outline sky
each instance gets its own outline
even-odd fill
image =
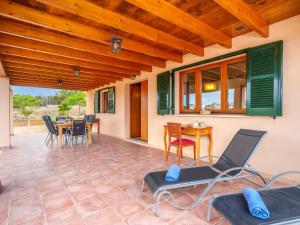
[[[27,87],[13,86],[12,86],[14,95],[15,94],[30,95],[36,96],[40,95],[45,96],[53,95],[58,91],[60,90],[56,89],[40,88]]]

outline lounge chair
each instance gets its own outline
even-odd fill
[[[201,157],[197,160],[195,160],[189,168],[185,168],[181,170],[179,178],[177,182],[171,183],[165,181],[165,176],[167,171],[152,172],[146,175],[144,178],[142,186],[142,190],[144,190],[144,184],[147,184],[156,199],[156,214],[159,210],[160,200],[163,195],[169,195],[174,206],[180,209],[191,209],[198,205],[206,194],[217,182],[245,178],[256,175],[260,177],[265,184],[265,181],[261,175],[254,170],[248,163],[260,141],[266,132],[264,131],[260,131],[241,129],[235,135],[221,156],[215,164],[206,166],[196,167],[191,167],[197,161],[208,157]],[[203,190],[194,202],[194,203],[188,206],[181,206],[176,203],[173,196],[169,190],[200,185],[202,184],[208,184],[207,188]]]
[[[270,179],[268,183],[262,188],[264,189],[258,191],[266,205],[270,214],[270,218],[265,220],[259,219],[252,216],[249,212],[248,208],[247,203],[242,193],[231,194],[213,197],[210,201],[209,206],[207,217],[208,221],[210,221],[212,208],[216,209],[225,219],[233,225],[263,225],[270,224],[274,225],[289,224],[300,224],[300,187],[299,185],[276,188],[270,189],[273,182],[279,178],[285,175],[295,173],[300,174],[300,172],[296,171],[288,171],[280,174]]]

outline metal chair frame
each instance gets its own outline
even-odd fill
[[[84,131],[82,135],[73,135],[73,131],[74,121],[75,121],[77,120],[73,120],[72,123],[72,128],[70,130],[70,134],[68,136],[69,140],[70,138],[71,147],[73,148],[74,139],[75,137],[75,142],[77,145],[78,137],[81,137],[82,139],[82,144],[84,139],[85,139],[87,147],[88,147],[88,143],[87,130],[85,125],[84,127]],[[85,123],[87,122],[83,120]]]
[[[159,210],[160,206],[160,200],[164,195],[168,195],[171,199],[170,203],[179,209],[184,210],[188,210],[192,209],[201,203],[201,202],[205,196],[214,185],[218,182],[225,181],[229,181],[237,179],[243,179],[247,180],[246,178],[253,176],[258,176],[262,181],[265,185],[266,182],[262,175],[261,175],[248,163],[251,158],[256,151],[262,141],[260,140],[253,150],[248,158],[242,167],[233,167],[224,171],[220,171],[213,167],[213,164],[208,166],[219,174],[215,178],[211,179],[199,180],[190,182],[182,183],[172,184],[158,188],[153,195],[156,200],[155,210],[155,214],[158,215]],[[208,184],[207,188],[202,191],[192,204],[184,206],[178,204],[172,194],[169,190],[187,187],[197,186],[203,184]],[[193,165],[201,159],[208,158],[209,156],[199,157],[196,161],[195,159],[190,165],[189,168],[193,167]],[[235,175],[230,175],[229,172],[240,171]],[[145,180],[143,180],[142,185],[142,191],[144,191]],[[221,157],[213,156],[215,158],[219,158]],[[265,135],[260,138],[262,139]]]

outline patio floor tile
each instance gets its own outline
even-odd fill
[[[74,207],[68,207],[70,208],[65,208],[60,210],[54,211],[47,214],[47,221],[48,225],[84,225],[84,222]]]
[[[86,216],[90,214],[98,211],[102,209],[107,207],[108,206],[100,197],[94,196],[90,198],[79,203],[78,206],[78,211],[82,214],[80,215]]]
[[[109,208],[105,208],[97,212],[86,217],[85,216],[85,221],[87,225],[117,225],[122,224],[122,220],[121,219],[113,210]]]
[[[170,202],[168,197],[163,196],[161,200],[161,208],[159,216],[155,215],[154,210],[155,201],[153,195],[146,186],[144,192],[141,191],[143,177],[150,171],[165,169],[178,160],[172,153],[167,164],[163,161],[163,152],[159,150],[103,135],[94,135],[96,143],[88,148],[84,145],[78,145],[73,150],[69,147],[58,149],[57,144],[46,146],[43,141],[46,135],[43,131],[37,129],[32,133],[29,128],[17,128],[13,137],[13,149],[0,151],[0,178],[4,186],[4,192],[0,196],[0,225],[127,225],[193,225],[212,224],[221,218],[215,211],[210,224],[206,220],[208,198],[217,194],[241,191],[244,187],[253,185],[245,181],[234,181],[218,183],[207,196],[204,201],[192,210],[184,211],[176,209]],[[192,204],[206,185],[172,191],[178,204],[186,206]],[[188,164],[192,160],[184,158],[183,163]],[[227,224],[224,220],[219,224]]]

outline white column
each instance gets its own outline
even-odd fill
[[[9,79],[6,77],[0,77],[0,116],[1,120],[0,127],[0,149],[3,148],[10,148],[11,144],[10,139],[10,90]]]
[[[94,114],[94,90],[92,89],[93,90],[88,90],[86,93],[86,114]]]
[[[14,125],[13,121],[14,117],[13,110],[13,91],[11,87],[10,88],[10,135],[13,136],[14,134]]]

